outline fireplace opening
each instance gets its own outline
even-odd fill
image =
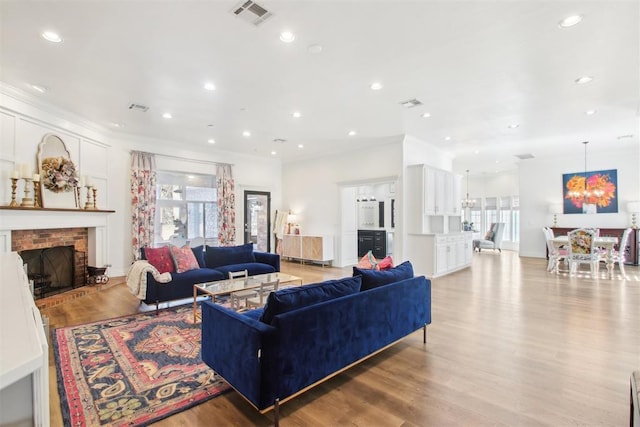
[[[74,246],[55,246],[47,248],[24,250],[19,253],[24,262],[27,266],[27,273],[28,279],[33,281],[33,291],[35,299],[43,298],[85,285],[76,283],[76,252]]]

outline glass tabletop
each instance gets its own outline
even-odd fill
[[[302,281],[299,277],[279,272],[250,276],[246,278],[227,279],[197,284],[193,285],[202,292],[212,295],[218,295],[227,294],[238,290],[258,288],[261,283],[273,281],[279,279],[281,284],[296,281]]]

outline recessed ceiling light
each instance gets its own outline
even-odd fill
[[[38,92],[43,93],[47,91],[48,89],[45,87],[38,85],[30,85],[31,88]]]
[[[573,15],[565,18],[561,21],[558,23],[559,27],[563,28],[567,28],[575,25],[581,22],[582,19],[582,15]]]
[[[588,115],[593,115],[598,111],[594,109],[590,109],[590,110],[585,111],[585,114]]]
[[[165,113],[161,116],[166,119],[171,119],[172,117],[171,113],[165,112],[167,113]]]
[[[188,175],[188,177],[187,175],[188,179],[192,180],[196,177],[193,175]]]
[[[427,118],[431,117],[431,114],[427,112],[423,113],[422,116],[423,118]]]
[[[275,155],[278,153],[275,151],[271,151],[271,155]]]
[[[115,123],[111,123],[112,126],[118,128],[124,128],[125,126],[123,124],[114,122]]]
[[[280,35],[280,39],[282,42],[289,43],[293,42],[295,40],[295,36],[292,32],[288,31],[283,31]]]
[[[383,88],[383,87],[382,83],[378,82],[375,82],[371,84],[370,87],[372,90],[379,90]]]
[[[358,133],[354,130],[352,130],[348,132],[348,135],[350,136],[354,136]]]
[[[60,35],[52,31],[46,31],[42,33],[42,37],[46,40],[54,43],[58,43],[62,42],[62,39]]]
[[[507,126],[511,129],[515,129],[519,127],[519,124],[515,123],[514,123]]]
[[[215,139],[211,138],[206,141],[210,144],[215,144],[216,140],[215,142]]]
[[[242,135],[245,137],[249,137],[251,136],[251,132],[247,130],[246,130],[242,132]]]
[[[480,151],[479,150],[475,150],[474,153],[475,154],[479,154]]]
[[[578,78],[575,81],[576,84],[585,84],[590,82],[594,79],[592,77],[588,76],[582,76]]]
[[[308,51],[308,52],[314,54],[318,54],[322,52],[323,48],[323,46],[319,44],[313,44],[307,47]]]
[[[452,138],[449,136],[447,136],[443,139],[446,141],[450,141]]]
[[[302,144],[298,144],[298,148],[302,149],[303,147],[304,149],[304,145]]]
[[[295,118],[299,118],[301,117],[301,113],[298,111],[296,111],[292,113],[292,116]]]
[[[216,88],[214,84],[210,82],[208,82],[204,84],[204,89],[210,91],[214,91]]]

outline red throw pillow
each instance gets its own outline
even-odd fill
[[[363,256],[357,265],[358,268],[363,269],[372,269],[379,270],[378,266],[378,262],[374,255],[373,257],[372,251],[368,251],[368,253]]]
[[[200,268],[200,267],[194,254],[190,247],[186,245],[181,248],[171,245],[170,250],[177,273],[181,273],[187,271]]]
[[[385,258],[381,260],[378,264],[379,269],[382,270],[386,270],[394,267],[393,260],[391,256],[386,256]]]
[[[170,251],[168,246],[157,248],[150,248],[148,247],[144,249],[145,253],[145,257],[149,262],[153,266],[161,273],[167,272],[171,273],[175,271],[174,266],[173,260],[170,254]]]

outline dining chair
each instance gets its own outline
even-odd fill
[[[543,227],[542,231],[545,237],[548,253],[548,262],[547,271],[557,273],[560,261],[566,262],[568,251],[564,248],[556,248],[553,243],[554,233],[552,229],[548,227]]]
[[[568,261],[570,275],[576,273],[578,265],[583,264],[589,264],[592,277],[596,277],[599,270],[599,263],[601,253],[595,245],[596,230],[582,228],[573,230],[568,233],[568,239],[569,243],[568,248],[567,263]]]
[[[266,304],[267,298],[270,293],[278,290],[279,284],[279,278],[274,281],[261,283],[260,288],[257,289],[258,296],[256,297],[246,299],[246,308],[257,308],[262,307]]]
[[[230,304],[232,309],[237,311],[246,308],[246,300],[249,298],[256,297],[258,292],[254,289],[243,289],[236,291],[230,293]],[[245,283],[248,278],[248,272],[247,269],[235,272],[229,272],[228,275],[230,280],[244,279]],[[240,303],[244,302],[244,304]]]
[[[626,259],[626,249],[628,240],[630,235],[633,230],[632,228],[626,228],[623,233],[617,250],[611,250],[609,254],[604,253],[604,260],[609,260],[609,265],[612,267],[609,273],[612,277],[613,271],[613,266],[618,263],[622,276],[626,277],[624,266]]]

